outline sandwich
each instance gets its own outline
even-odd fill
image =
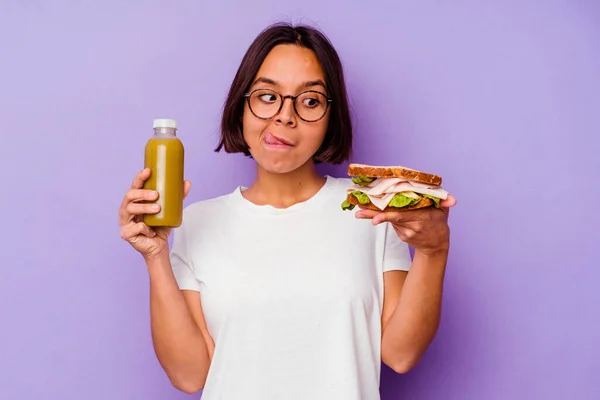
[[[351,210],[356,206],[377,211],[411,210],[427,207],[440,207],[440,201],[448,198],[448,192],[441,188],[442,180],[441,176],[423,172],[400,166],[374,166],[359,164],[350,164],[348,168],[348,175],[352,176],[353,185],[347,188],[347,197],[341,206],[343,210]]]

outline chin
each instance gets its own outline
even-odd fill
[[[302,166],[297,164],[283,161],[279,162],[277,161],[273,162],[272,160],[268,162],[258,162],[259,166],[264,170],[276,174],[284,174],[292,172],[298,169]]]
[[[257,157],[253,155],[254,160],[258,164],[260,168],[270,173],[277,174],[286,174],[297,170],[305,166],[312,161],[309,156],[308,160],[295,160],[290,157],[263,157],[259,156]]]

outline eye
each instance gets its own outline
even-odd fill
[[[308,107],[310,108],[314,108],[318,106],[321,104],[320,100],[317,98],[316,98],[307,97],[302,100],[303,105]]]
[[[276,95],[269,93],[262,93],[264,94],[260,94],[258,97],[262,102],[269,103],[274,103],[277,99]]]

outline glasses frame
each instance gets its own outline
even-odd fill
[[[330,97],[323,93],[319,91],[315,90],[307,90],[299,93],[295,95],[284,95],[277,91],[273,89],[265,88],[257,88],[253,90],[244,94],[244,98],[246,99],[248,106],[253,115],[258,118],[262,120],[268,120],[274,117],[280,113],[283,107],[283,105],[286,99],[291,99],[294,110],[297,116],[302,120],[306,122],[316,122],[322,119],[326,115],[330,105],[333,101]],[[308,120],[300,116],[296,107],[296,98],[307,93],[316,93],[321,95],[325,97],[327,101],[323,114],[319,118],[312,120]],[[281,100],[279,108],[272,116],[266,118],[258,116],[252,109],[250,102],[250,98],[252,94],[261,90],[267,90],[273,92],[279,96]]]

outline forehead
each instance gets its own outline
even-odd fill
[[[272,49],[263,62],[258,72],[256,77],[262,77],[270,79],[278,83],[278,86],[293,89],[303,85],[305,82],[319,80],[325,81],[324,73],[321,65],[315,53],[309,49],[295,45],[278,45]]]

